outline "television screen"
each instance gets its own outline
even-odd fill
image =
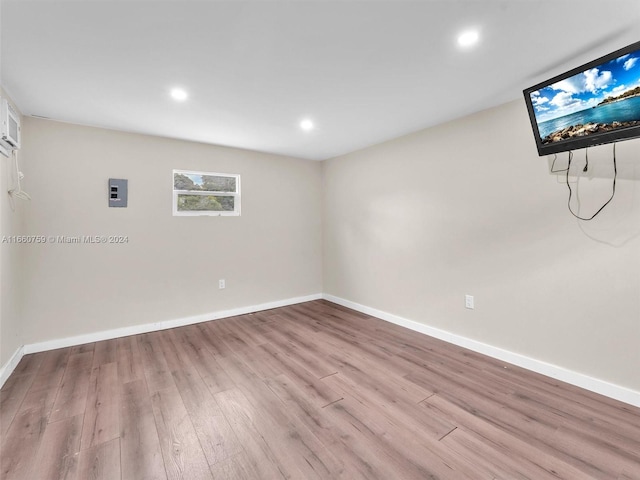
[[[524,94],[537,145],[539,156],[597,145],[640,136],[640,41],[525,90]]]

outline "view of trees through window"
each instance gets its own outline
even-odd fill
[[[174,175],[174,189],[177,190],[200,191],[215,192],[227,192],[236,193],[236,177],[231,177],[200,174],[188,174],[175,172]]]
[[[179,211],[234,211],[234,197],[225,196],[203,195],[188,195],[178,194],[178,200],[177,207]]]
[[[228,212],[232,214],[240,214],[236,203],[239,199],[239,176],[235,175],[212,174],[195,172],[174,171],[174,213],[190,212],[206,214],[206,212]]]

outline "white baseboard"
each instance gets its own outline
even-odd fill
[[[175,319],[102,331],[30,344],[26,344],[18,349],[0,372],[0,388],[19,362],[23,355],[73,346],[99,341],[162,330],[240,315],[321,299],[323,295],[319,293],[311,295],[286,299],[254,305]]]
[[[292,298],[243,307],[169,320],[103,331],[31,344],[24,345],[24,354],[34,353],[99,341],[162,330],[240,315],[316,300],[322,298],[322,294],[313,294],[308,296]]]
[[[635,406],[640,408],[640,392],[633,390],[532,358],[483,343],[446,331],[328,294],[314,294],[309,296],[298,297],[244,307],[170,320],[126,327],[30,344],[20,347],[0,370],[0,388],[4,384],[19,362],[23,355],[99,341],[162,330],[266,310],[324,298],[332,302],[430,336],[547,376]]]
[[[1,388],[14,370],[22,358],[24,354],[24,347],[19,347],[14,353],[7,363],[0,368],[0,388]]]
[[[640,392],[614,384],[548,363],[464,337],[447,331],[428,326],[424,324],[328,294],[323,294],[323,299],[412,330],[468,349],[544,375],[626,403],[640,408]]]

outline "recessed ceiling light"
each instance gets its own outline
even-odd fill
[[[462,33],[458,36],[458,45],[465,48],[473,45],[477,43],[479,39],[479,35],[478,31],[474,30],[469,30]]]
[[[311,131],[314,127],[314,123],[309,119],[305,119],[300,122],[300,128],[305,131]]]
[[[171,91],[171,95],[173,99],[179,101],[183,101],[187,99],[188,95],[186,91],[180,88],[173,88]]]

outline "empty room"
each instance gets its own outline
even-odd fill
[[[421,479],[640,480],[640,4],[635,0],[240,1],[188,0],[0,0],[0,480]]]

